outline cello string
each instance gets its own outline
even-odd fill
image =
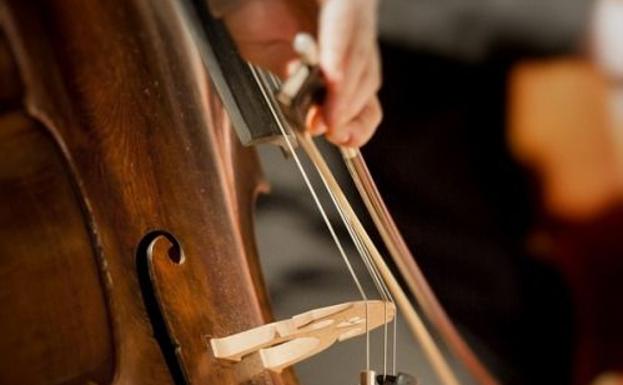
[[[396,370],[398,357],[397,356],[397,324],[398,320],[397,313],[393,321],[393,330],[392,351],[392,368],[391,375],[396,376]]]
[[[384,317],[385,321],[383,325],[383,344],[382,348],[383,364],[383,372],[384,378],[387,374],[388,340],[388,319],[387,302],[391,303],[397,312],[397,307],[385,282],[372,261],[369,249],[365,248],[365,242],[362,241],[358,234],[349,223],[343,210],[336,199],[335,195],[329,184],[324,177],[322,173],[318,172],[328,194],[331,198],[335,207],[357,250],[368,272],[371,277],[376,289],[380,296],[384,301]],[[395,334],[396,316],[393,320],[394,332],[392,340],[392,374],[395,374],[395,363],[396,341]],[[280,86],[280,80],[270,73],[259,72],[262,74],[266,74],[269,82],[272,86],[274,90],[278,90]]]
[[[386,375],[387,371],[387,320],[388,316],[387,309],[387,304],[389,298],[384,288],[385,284],[372,263],[369,250],[363,245],[363,241],[350,224],[346,226],[348,232],[359,253],[366,268],[373,281],[378,293],[384,301],[384,320],[385,318],[383,336],[383,374]],[[341,207],[338,203],[333,191],[330,190],[325,182],[325,186],[340,216],[345,223],[348,223],[346,216]],[[322,179],[325,178],[320,174]]]
[[[363,250],[360,254],[364,263],[368,269],[370,274],[379,284],[379,293],[382,297],[390,300],[397,314],[397,308],[385,281],[380,274],[375,264],[372,260],[371,251],[372,244],[365,242],[363,238],[365,230],[361,227],[355,226],[356,217],[353,211],[349,210],[352,214],[346,214],[346,210],[348,203],[344,203],[346,197],[341,193],[337,182],[329,170],[322,156],[313,143],[312,139],[308,133],[304,133],[300,139],[301,143],[313,162],[329,195],[332,199],[333,203],[353,238],[355,244],[360,243],[364,245]],[[385,377],[387,372],[387,345],[386,340],[388,328],[384,327],[384,342],[383,351],[384,365],[383,372]],[[385,321],[384,326],[387,326],[387,308],[385,305]],[[340,192],[340,199],[336,194]],[[332,179],[330,183],[328,177]],[[396,366],[394,362],[391,366]]]
[[[378,292],[385,302],[384,305],[384,312],[385,318],[383,334],[383,373],[385,378],[387,373],[388,339],[388,324],[387,301],[394,306],[395,312],[393,323],[392,354],[392,370],[391,374],[395,376],[396,368],[396,326],[398,309],[386,283],[372,260],[371,252],[365,245],[363,241],[356,231],[349,231],[354,243],[363,245],[363,250],[360,254],[365,265],[374,282]],[[341,206],[338,210],[344,221],[345,215]],[[333,197],[334,205],[338,206],[335,197]]]
[[[394,306],[395,314],[393,321],[392,355],[392,370],[391,374],[395,376],[396,370],[396,326],[398,311],[393,297],[385,281],[379,271],[377,267],[372,260],[371,252],[367,247],[365,256],[372,270],[372,274],[376,279],[380,281],[383,298]],[[388,326],[387,317],[387,306],[385,306],[384,340],[383,372],[385,377],[387,373],[387,354],[388,350],[387,343],[387,337],[388,333],[387,330]],[[363,242],[361,238],[359,242]]]
[[[392,367],[391,374],[395,376],[396,375],[397,357],[397,325],[398,319],[397,313],[393,320],[392,335],[392,361],[391,365]],[[347,168],[352,181],[356,184],[358,182],[352,177],[354,176],[353,167],[352,163],[348,161],[346,157],[341,157],[345,162]],[[387,285],[385,280],[382,279],[384,289],[390,302],[397,308],[392,294]],[[371,262],[372,265],[377,275],[381,275],[375,263]],[[350,150],[345,148],[341,148],[342,154]],[[372,256],[368,253],[368,258],[372,259]],[[383,325],[387,327],[387,324]]]
[[[253,76],[264,97],[267,104],[290,152],[310,194],[326,226],[329,231],[334,242],[362,298],[365,302],[365,306],[366,320],[365,324],[366,334],[366,370],[370,371],[370,333],[368,325],[368,298],[358,277],[346,253],[328,216],[310,180],[308,175],[303,166],[286,131],[283,121],[277,112],[273,103],[266,90],[265,85],[258,74],[258,70],[251,64],[249,64]]]
[[[397,281],[352,208],[349,202],[313,141],[307,140],[305,136],[299,135],[299,142],[309,157],[315,161],[317,169],[326,177],[353,225],[370,250],[375,264],[385,279],[387,284],[395,298],[396,303],[400,306],[414,339],[418,340],[432,367],[442,383],[446,385],[456,385],[460,384],[454,372],[420,316],[411,303],[405,292]]]
[[[372,278],[376,288],[379,293],[384,300],[384,311],[385,319],[383,331],[383,373],[386,377],[387,371],[387,367],[388,345],[387,341],[388,337],[388,331],[387,300],[394,305],[394,309],[398,309],[397,308],[389,290],[377,269],[375,265],[371,260],[370,251],[361,246],[364,244],[349,224],[339,204],[338,205],[332,190],[324,178],[322,173],[319,173],[327,192],[332,199],[335,206],[359,253],[369,274]],[[273,75],[259,70],[259,75],[266,75],[262,78],[268,85],[268,89],[272,85],[273,91],[279,89],[279,80]],[[396,360],[396,332],[397,328],[396,317],[394,317],[393,324],[392,353],[392,374],[395,374]],[[270,99],[274,102],[274,98]]]
[[[348,222],[347,218],[342,208],[338,203],[334,193],[331,189],[327,188],[327,192],[331,198],[337,211],[339,214],[355,246],[358,251],[367,270],[379,294],[384,301],[384,315],[385,321],[384,325],[383,358],[383,373],[386,374],[387,368],[387,302],[389,299],[383,287],[384,283],[381,278],[375,270],[369,255],[369,250],[364,246],[363,242],[352,226]],[[321,174],[319,174],[324,184],[326,188],[328,185]]]
[[[328,165],[313,141],[299,131],[295,131],[298,141],[314,164],[317,172],[325,177],[330,185],[330,189],[334,191],[347,215],[349,220],[371,252],[372,259],[385,280],[387,285],[403,312],[409,328],[414,337],[419,341],[423,350],[430,362],[433,369],[443,384],[450,385],[459,385],[458,379],[434,339],[427,329],[423,321],[387,265],[355,213]]]
[[[322,173],[319,173],[327,192],[332,199],[345,227],[348,231],[351,238],[368,272],[372,279],[376,289],[380,296],[384,301],[384,315],[385,321],[383,325],[383,344],[382,348],[383,364],[383,373],[384,377],[387,375],[388,349],[388,331],[389,323],[388,319],[387,302],[391,303],[396,313],[398,309],[386,284],[372,260],[370,252],[357,234],[349,224],[341,207],[337,202],[330,186],[323,177]],[[391,344],[392,348],[391,361],[392,370],[391,374],[394,375],[396,371],[396,333],[397,317],[395,316],[392,321],[393,326]],[[268,80],[274,90],[278,90],[280,86],[280,80],[270,73],[267,73]]]
[[[393,326],[392,351],[391,360],[392,370],[390,374],[395,376],[396,360],[396,325],[398,313],[398,309],[392,296],[385,282],[373,261],[369,251],[368,250],[367,256],[369,263],[374,271],[374,274],[380,278],[385,299],[394,306],[395,312],[394,317],[392,322]],[[388,336],[388,325],[387,306],[385,306],[384,340],[383,370],[384,378],[387,376],[387,368],[388,344],[387,340]]]
[[[340,204],[339,205],[334,193],[329,184],[324,177],[322,173],[318,172],[328,194],[331,198],[335,207],[357,250],[379,294],[384,301],[384,317],[385,319],[383,331],[383,375],[387,376],[388,336],[388,321],[387,302],[390,302],[394,307],[396,313],[393,320],[392,357],[392,375],[395,375],[396,369],[396,334],[397,308],[393,298],[384,280],[373,262],[369,250],[350,224]],[[280,80],[276,78],[272,73],[267,73],[268,79],[274,90],[280,89]]]

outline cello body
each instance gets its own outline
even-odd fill
[[[7,1],[0,2],[0,23],[3,55],[0,130],[0,303],[0,384],[151,384],[296,384],[289,370],[279,375],[256,371],[252,359],[239,364],[216,362],[206,342],[212,337],[232,334],[266,323],[271,316],[254,245],[252,217],[255,196],[266,189],[254,150],[240,145],[173,1],[130,0],[80,1],[67,0]]]

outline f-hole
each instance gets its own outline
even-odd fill
[[[171,244],[168,250],[168,256],[174,263],[179,264],[184,263],[184,254],[179,242],[171,233],[161,230],[157,230],[149,233],[145,235],[138,245],[136,257],[136,266],[142,297],[146,311],[151,323],[153,329],[154,337],[158,343],[173,380],[176,385],[189,385],[183,368],[178,360],[177,351],[180,347],[175,344],[168,331],[164,317],[156,295],[152,279],[150,273],[150,264],[151,250],[156,242],[167,242]]]

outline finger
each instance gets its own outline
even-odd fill
[[[341,76],[338,80],[333,83],[329,82],[328,95],[325,105],[325,117],[329,127],[339,127],[352,117],[353,112],[345,112],[347,109],[351,111],[356,108],[348,108],[355,94],[359,95],[359,103],[356,109],[356,114],[371,94],[367,94],[362,96],[359,89],[360,81],[367,69],[371,60],[377,56],[375,33],[376,33],[374,8],[372,0],[340,0],[347,2],[351,5],[349,17],[354,18],[354,24],[350,29],[352,35],[347,37],[348,46],[342,61],[343,66]]]
[[[381,85],[380,62],[375,50],[375,55],[370,56],[368,60],[365,69],[356,81],[355,86],[349,91],[345,91],[341,96],[341,100],[337,103],[343,103],[343,107],[338,107],[339,116],[336,117],[336,125],[339,126],[349,121],[362,110],[367,103],[373,98],[378,91]]]
[[[379,100],[375,97],[371,102],[366,105],[359,115],[356,116],[346,128],[350,132],[348,141],[343,146],[358,148],[366,144],[371,139],[382,120],[382,109]]]
[[[373,56],[374,49],[370,41],[367,42],[355,41],[353,45],[347,54],[345,70],[342,80],[329,90],[333,97],[327,100],[326,109],[327,120],[330,126],[338,126],[349,120],[350,116],[345,116],[345,112],[349,110],[349,106],[353,97],[361,92],[359,88],[361,80],[366,72],[371,60]]]
[[[360,113],[344,126],[328,135],[327,139],[337,145],[357,148],[362,146],[370,140],[376,130],[382,119],[382,110],[378,98],[374,97],[361,111]]]
[[[330,84],[339,82],[343,76],[344,64],[347,50],[353,37],[356,21],[356,11],[348,8],[353,6],[352,0],[326,0],[323,5],[320,13],[319,30],[318,35],[320,54],[320,66]]]
[[[323,115],[319,107],[313,105],[308,112],[307,116],[306,125],[310,133],[315,136],[325,134],[328,130],[327,126],[324,120]]]

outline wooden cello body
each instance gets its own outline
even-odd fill
[[[267,322],[271,317],[254,246],[252,216],[254,197],[265,187],[254,150],[241,147],[173,1],[129,0],[83,1],[48,0],[23,2],[6,0],[0,4],[0,24],[2,31],[2,115],[0,119],[0,246],[0,384],[165,384],[296,383],[291,373],[253,375],[253,361],[238,365],[218,363],[207,348],[209,337],[232,334]]]

